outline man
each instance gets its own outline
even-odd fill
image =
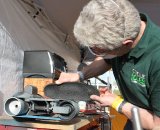
[[[91,98],[92,99],[99,102],[101,106],[110,106],[119,112],[127,116],[130,121],[128,121],[124,129],[132,130],[132,124],[131,122],[132,118],[132,113],[131,111],[133,107],[138,107],[139,109],[141,124],[144,129],[152,129],[156,126],[160,125],[160,81],[160,60],[159,56],[160,52],[160,29],[156,25],[152,23],[148,16],[139,13],[135,7],[127,0],[91,0],[83,9],[74,27],[74,34],[77,39],[82,46],[88,47],[90,51],[98,57],[103,57],[103,60],[96,60],[91,64],[83,69],[81,72],[75,73],[61,73],[60,79],[55,82],[59,84],[65,82],[72,82],[90,78],[102,74],[112,67],[114,75],[119,87],[122,97],[113,94],[106,90],[100,90],[104,92],[100,96],[92,95]]]

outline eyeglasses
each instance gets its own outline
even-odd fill
[[[101,56],[102,57],[106,55],[107,54],[107,50],[105,49],[100,48],[96,47],[88,47],[88,49],[91,53],[92,54],[96,56]]]

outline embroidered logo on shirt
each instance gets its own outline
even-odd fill
[[[143,87],[146,87],[145,82],[145,76],[146,75],[142,74],[134,69],[132,69],[131,80],[131,82],[138,84]]]

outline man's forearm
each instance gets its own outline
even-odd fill
[[[143,128],[149,130],[147,129],[151,130],[150,129],[152,130],[155,126],[156,125],[160,125],[160,124],[156,124],[156,119],[154,119],[154,115],[152,113],[145,109],[139,108],[137,109],[139,109],[139,113],[141,122]],[[127,103],[123,106],[122,111],[122,113],[127,116],[131,121],[132,119],[132,112],[131,111],[134,106],[134,105],[131,104],[131,103]]]
[[[88,79],[102,74],[111,68],[103,59],[98,60],[92,61],[94,62],[89,65],[83,68],[82,72],[83,72],[85,80],[86,79]]]

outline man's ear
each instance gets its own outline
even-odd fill
[[[129,39],[124,41],[123,42],[124,46],[126,44],[133,43],[133,40]]]
[[[134,41],[130,39],[123,41],[123,43],[122,44],[126,46],[132,47]]]

